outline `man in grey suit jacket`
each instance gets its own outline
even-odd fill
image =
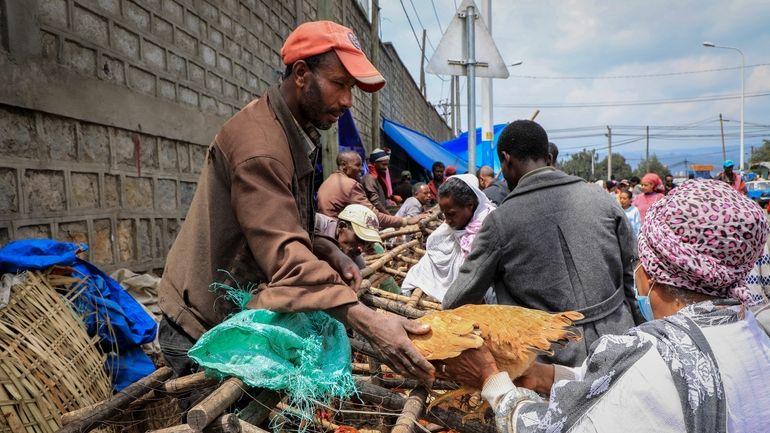
[[[570,343],[542,361],[577,366],[585,359],[592,343],[604,334],[622,334],[643,320],[635,301],[632,262],[635,257],[635,242],[628,222],[622,210],[610,196],[579,178],[548,167],[548,138],[544,128],[531,120],[518,120],[507,126],[498,140],[498,152],[504,176],[512,190],[498,208],[487,217],[457,278],[449,289],[443,301],[443,308],[452,308],[471,303],[479,303],[489,287],[493,286],[499,303],[555,312],[577,309],[586,317],[575,324],[583,331],[583,341]]]

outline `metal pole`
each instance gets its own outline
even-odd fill
[[[743,141],[743,110],[744,100],[746,97],[746,89],[744,86],[744,75],[743,71],[746,66],[746,59],[743,55],[743,51],[736,48],[735,51],[738,51],[741,55],[741,171],[743,171],[743,156],[744,152]]]
[[[612,138],[611,129],[608,125],[607,127],[608,133],[608,157],[607,176],[607,180],[611,180],[612,172]]]
[[[723,118],[722,114],[720,112],[719,118],[720,122],[721,138],[722,147],[722,151],[723,159],[722,157],[723,162],[727,159],[726,154],[726,150],[724,137]]]
[[[481,140],[483,144],[483,155],[479,157],[481,165],[493,165],[494,156],[492,150],[494,135],[493,90],[493,78],[480,78],[481,120]],[[491,0],[482,0],[478,3],[479,7],[479,13],[486,24],[489,34],[492,35],[492,19]]]
[[[372,0],[372,18],[370,38],[371,38],[371,60],[372,64],[378,67],[380,50],[379,27],[379,0]],[[380,147],[380,111],[379,92],[372,93],[371,119],[371,129],[370,129],[372,149]]]
[[[476,174],[476,153],[475,96],[475,67],[476,63],[475,56],[475,22],[476,14],[474,5],[469,5],[466,10],[466,18],[467,56],[466,64],[467,70],[467,93],[468,115],[468,173]]]
[[[647,170],[645,171],[649,171],[649,164],[650,166],[649,159],[649,126],[646,126],[646,148],[645,165],[647,166]]]
[[[592,149],[591,152],[591,180],[593,181],[595,173],[595,149]]]
[[[450,76],[450,96],[451,118],[451,126],[453,134],[457,134],[457,111],[455,95],[455,91],[457,84],[457,76]]]

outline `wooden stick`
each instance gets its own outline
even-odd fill
[[[420,239],[414,239],[414,240],[398,246],[386,253],[380,258],[373,263],[360,271],[363,278],[370,276],[400,253],[410,248],[415,247],[420,243]]]
[[[425,409],[426,401],[429,394],[429,389],[422,385],[420,385],[412,391],[407,399],[394,427],[392,428],[391,433],[412,433],[415,424],[422,415]]]
[[[371,361],[368,363],[352,363],[352,369],[353,373],[358,373],[369,374],[371,373],[370,369]],[[385,365],[380,363],[380,373],[395,374],[389,367]],[[375,359],[379,363],[375,358],[369,357],[370,359]]]
[[[400,256],[400,260],[401,260],[408,264],[414,265],[418,263],[419,261],[419,260],[409,257],[405,256],[401,255],[403,256]]]
[[[374,296],[370,293],[365,293],[358,296],[362,303],[374,308],[379,308],[408,318],[415,319],[424,316],[427,312],[408,306],[396,301],[381,298]]]
[[[418,233],[422,230],[418,224],[413,225],[407,226],[394,231],[383,233],[380,234],[381,239],[385,240],[391,238],[403,235],[407,235],[417,233]]]
[[[409,307],[413,308],[417,306],[419,299],[422,297],[423,293],[422,289],[418,288],[415,288],[412,293],[406,305]]]
[[[405,272],[385,266],[382,267],[383,272],[396,276],[403,278],[405,278],[407,274]]]
[[[235,414],[229,413],[221,415],[202,431],[204,433],[239,433],[243,431],[241,422]],[[194,428],[188,424],[183,424],[175,426],[149,432],[152,433],[201,433],[201,431]]]
[[[244,433],[270,433],[250,423],[243,420],[239,420],[241,427],[241,432]]]
[[[391,389],[395,388],[406,389],[414,389],[420,386],[420,382],[415,379],[400,377],[383,377],[379,379],[383,388]],[[454,390],[459,389],[459,385],[453,382],[441,379],[434,381],[431,387],[434,390]]]
[[[395,294],[387,291],[381,290],[373,287],[368,290],[372,294],[383,298],[401,302],[405,304],[410,301],[410,297],[402,295]],[[417,303],[418,307],[427,308],[425,309],[441,310],[441,304],[425,300],[421,298]]]
[[[258,425],[262,423],[269,415],[271,411],[281,399],[281,395],[275,391],[267,389],[262,389],[246,407],[239,413],[239,417],[243,420],[251,424]]]
[[[188,424],[196,430],[202,430],[221,414],[228,407],[242,396],[245,385],[240,379],[232,377],[226,380],[206,398],[188,411],[187,418]]]
[[[168,394],[175,395],[185,393],[196,389],[214,386],[219,383],[218,379],[211,377],[206,377],[204,371],[191,374],[167,381],[162,387],[162,391]]]
[[[130,385],[109,399],[96,406],[88,413],[82,414],[80,419],[62,427],[57,433],[83,433],[91,431],[102,423],[111,419],[121,414],[123,408],[127,407],[131,402],[153,390],[161,387],[164,381],[172,375],[173,371],[168,367],[162,367],[151,374]]]
[[[414,248],[413,251],[417,254],[421,256],[423,256],[426,254],[426,250],[425,250],[421,248]]]
[[[351,350],[353,351],[362,353],[368,356],[373,357],[377,359],[382,363],[383,361],[378,352],[368,342],[358,338],[349,338],[349,342],[351,346]]]
[[[477,422],[470,421],[463,423],[463,413],[450,412],[434,406],[425,416],[430,421],[448,427],[461,433],[495,433],[495,427],[492,425],[483,425]],[[359,397],[366,402],[391,410],[402,410],[406,400],[403,396],[378,386],[374,385],[367,381],[360,380],[356,380],[356,387],[359,392]]]

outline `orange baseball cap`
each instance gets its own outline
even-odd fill
[[[287,38],[281,50],[282,62],[287,65],[306,58],[334,50],[347,71],[356,79],[358,87],[367,92],[374,92],[380,90],[385,84],[385,79],[368,59],[362,49],[357,37],[351,29],[330,21],[314,21],[304,23],[297,27]]]

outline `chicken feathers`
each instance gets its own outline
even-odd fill
[[[429,360],[449,359],[458,356],[462,351],[473,348],[479,348],[483,343],[490,350],[500,370],[508,372],[511,379],[521,376],[534,361],[537,355],[543,353],[551,354],[552,342],[578,341],[581,337],[569,329],[573,321],[583,318],[582,314],[574,311],[559,313],[550,313],[516,306],[496,305],[466,305],[455,309],[432,312],[415,321],[431,325],[432,332],[424,335],[412,335],[411,338],[418,350]]]

